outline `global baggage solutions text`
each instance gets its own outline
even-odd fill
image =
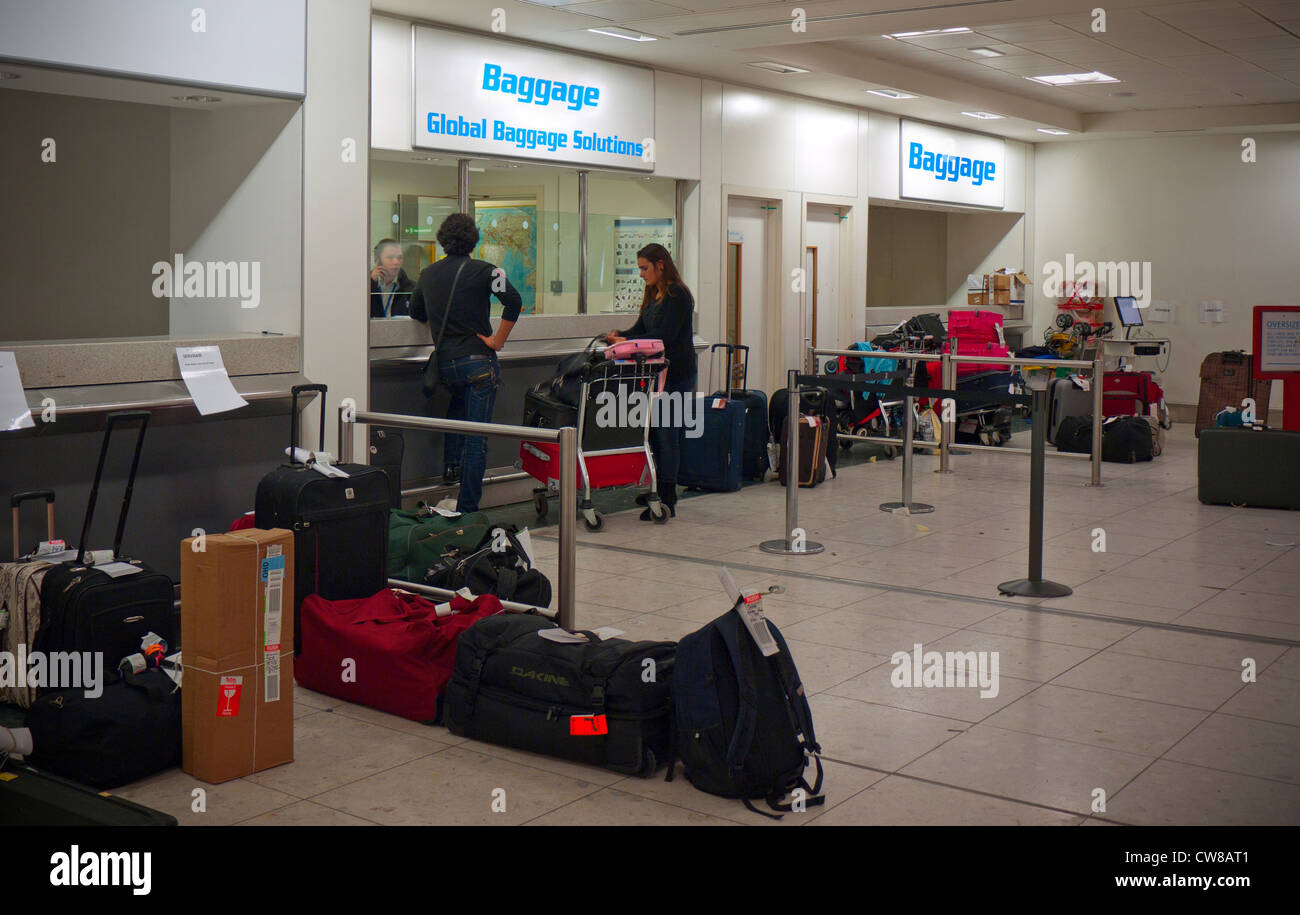
[[[643,155],[644,147],[642,141],[626,140],[617,135],[603,136],[595,131],[574,130],[571,135],[561,132],[515,126],[498,119],[492,121],[490,135],[487,119],[467,120],[462,116],[450,117],[442,112],[429,112],[427,116],[427,130],[429,134],[494,140],[525,150],[545,149],[554,152],[561,149],[570,149],[605,153],[639,158]]]

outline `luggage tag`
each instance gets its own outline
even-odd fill
[[[43,557],[49,554],[57,553],[70,552],[67,548],[66,543],[62,538],[50,541],[40,541],[36,550],[34,556],[39,557]]]
[[[733,607],[739,612],[744,623],[765,658],[779,653],[779,649],[762,614],[761,603],[761,593],[752,589],[740,590],[729,571],[723,566],[718,573],[724,588],[733,601]]]
[[[587,643],[589,640],[585,634],[572,632],[561,628],[555,628],[551,629],[541,629],[536,632],[542,638],[561,644],[578,644]]]
[[[114,561],[99,565],[95,565],[96,569],[105,573],[113,578],[117,578],[139,573],[143,571],[141,567],[127,562]]]
[[[607,718],[605,714],[593,714],[589,715],[570,715],[570,736],[602,736],[608,734]]]

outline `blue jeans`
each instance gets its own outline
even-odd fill
[[[474,354],[439,363],[440,380],[451,394],[447,418],[490,423],[497,390],[500,385],[500,370],[496,353],[489,355]],[[477,512],[482,495],[483,479],[486,468],[486,438],[479,436],[467,436],[457,433],[447,433],[444,438],[444,469],[448,472],[460,471],[460,483],[457,512]]]
[[[651,449],[655,459],[657,476],[662,487],[676,484],[686,430],[684,423],[670,427],[662,427],[656,424],[651,429]],[[675,384],[669,383],[665,385],[664,393],[680,393],[685,397],[694,394],[698,374],[693,373],[688,378]],[[661,416],[667,416],[669,411],[665,411]]]

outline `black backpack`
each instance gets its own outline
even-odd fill
[[[577,406],[581,396],[581,383],[588,368],[605,362],[604,350],[593,348],[602,340],[602,336],[597,336],[590,341],[582,352],[567,356],[560,361],[551,379],[539,383],[532,389],[570,406]]]
[[[766,622],[780,651],[769,657],[763,656],[740,615],[740,602],[730,611],[678,642],[672,681],[677,757],[682,761],[685,775],[695,787],[712,794],[741,799],[750,810],[774,818],[781,818],[755,809],[751,799],[765,799],[772,809],[788,813],[793,803],[781,803],[781,798],[799,788],[805,792],[805,807],[822,805],[825,799],[820,793],[823,773],[809,705],[788,647],[776,626]],[[809,786],[803,775],[810,760],[816,764],[816,783]],[[674,773],[670,763],[668,778]]]
[[[517,527],[512,525],[490,529],[474,551],[467,554],[448,552],[430,568],[426,577],[426,584],[454,591],[466,586],[474,595],[491,594],[501,599],[544,608],[549,607],[552,597],[552,584],[540,570],[533,568],[519,539]],[[498,540],[495,535],[496,530],[501,530],[505,538]],[[493,548],[498,544],[504,547],[501,551]]]

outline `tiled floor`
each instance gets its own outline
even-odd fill
[[[1171,432],[1164,455],[1148,465],[1104,465],[1102,488],[1088,488],[1085,462],[1048,460],[1045,576],[1073,587],[1073,596],[1050,600],[1000,598],[995,584],[1026,574],[1028,524],[1027,457],[986,453],[954,456],[952,475],[935,475],[933,458],[918,457],[914,498],[938,506],[933,514],[909,517],[881,513],[877,503],[899,498],[899,462],[846,466],[835,481],[800,493],[799,523],[827,549],[819,555],[779,558],[757,550],[757,542],[782,536],[784,492],[774,484],[682,500],[679,518],[664,527],[640,523],[634,511],[612,515],[601,533],[580,532],[577,585],[579,626],[615,625],[632,638],[678,638],[728,609],[715,570],[725,563],[742,585],[783,588],[764,602],[767,616],[783,630],[807,686],[825,761],[826,806],[786,816],[781,825],[934,824],[1300,824],[1300,513],[1199,505],[1196,499],[1195,443],[1187,425]],[[177,769],[117,792],[175,814],[186,824],[502,824],[771,825],[738,803],[697,792],[685,780],[641,779],[489,745],[297,689],[295,763],[219,786],[203,786]],[[997,652],[997,695],[982,696],[979,687],[911,688],[893,686],[891,655],[919,644],[939,652]],[[539,561],[553,577],[557,550],[553,527],[537,532]],[[194,787],[206,787],[206,812],[192,812]]]

